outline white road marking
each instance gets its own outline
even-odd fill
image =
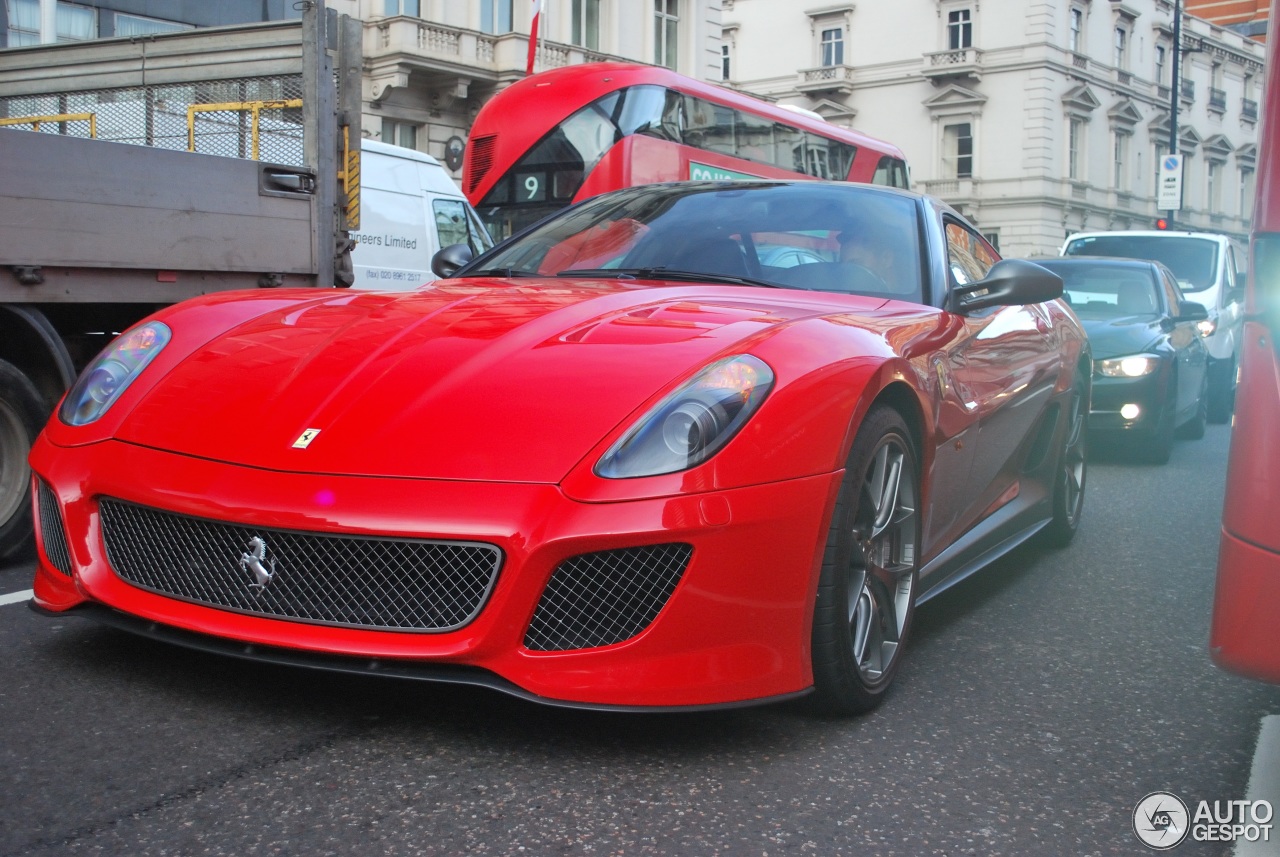
[[[1262,717],[1259,737],[1252,763],[1252,767],[1246,799],[1250,801],[1267,800],[1274,811],[1280,808],[1280,714]],[[1242,839],[1237,840],[1234,851],[1234,857],[1273,857],[1280,852],[1280,830],[1273,827],[1269,841],[1248,842]]]
[[[4,594],[0,594],[0,606],[16,603],[21,603],[30,600],[33,596],[33,590],[26,590]]]

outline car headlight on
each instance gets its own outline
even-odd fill
[[[764,362],[750,355],[738,355],[710,364],[652,408],[603,455],[595,469],[596,474],[605,478],[632,478],[676,472],[692,467],[708,459],[726,444],[742,427],[766,397],[774,382],[773,372]]]
[[[1135,378],[1151,374],[1159,367],[1160,358],[1153,355],[1134,355],[1125,357],[1100,360],[1095,362],[1096,369],[1099,374],[1106,377]]]
[[[1218,324],[1216,316],[1210,318],[1201,320],[1197,322],[1196,327],[1200,334],[1204,337],[1212,336],[1216,332]]]
[[[65,398],[59,412],[59,418],[68,425],[81,426],[91,423],[100,418],[171,339],[171,330],[161,322],[149,322],[126,332],[105,349],[82,373]]]

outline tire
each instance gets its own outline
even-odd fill
[[[1210,381],[1209,388],[1208,421],[1217,424],[1225,423],[1230,420],[1234,409],[1236,378],[1236,364],[1234,356],[1221,361],[1214,361],[1209,368]]]
[[[1145,463],[1156,465],[1164,465],[1170,460],[1174,442],[1174,403],[1166,403],[1161,413],[1158,425],[1152,432],[1140,440],[1138,456]]]
[[[1209,394],[1208,375],[1206,371],[1199,393],[1196,410],[1194,417],[1177,430],[1178,437],[1190,440],[1202,439],[1205,435],[1209,416]]]
[[[27,455],[45,419],[45,407],[37,390],[27,377],[10,363],[0,360],[0,559],[7,558],[27,549],[33,541],[31,481]]]
[[[828,534],[814,611],[812,650],[816,707],[825,713],[846,715],[866,713],[880,704],[896,674],[910,628],[916,598],[921,527],[919,471],[915,449],[905,422],[895,410],[881,404],[871,408],[853,443]]]
[[[1090,408],[1088,379],[1077,370],[1069,406],[1066,431],[1054,471],[1053,516],[1043,532],[1043,540],[1054,547],[1064,547],[1072,541],[1078,529],[1083,508],[1088,459],[1088,419]]]

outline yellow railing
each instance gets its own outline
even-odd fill
[[[20,117],[0,119],[0,126],[21,125],[31,125],[34,131],[39,131],[42,123],[53,122],[87,121],[89,125],[89,131],[90,137],[97,138],[96,117],[94,113],[76,113],[74,114],[55,114],[38,116]]]
[[[195,117],[197,113],[220,112],[251,112],[251,159],[259,161],[259,121],[261,111],[268,109],[299,108],[303,106],[302,99],[279,99],[275,100],[244,102],[232,102],[212,104],[199,104],[189,105],[187,109],[188,141],[188,151],[195,152]]]

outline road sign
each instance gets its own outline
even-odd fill
[[[1173,211],[1181,209],[1182,195],[1183,162],[1181,154],[1166,154],[1161,157],[1158,182],[1157,209]]]

